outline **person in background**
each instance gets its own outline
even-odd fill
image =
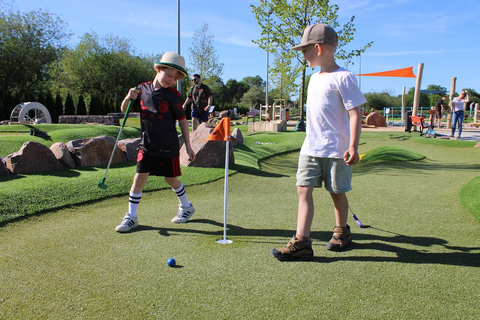
[[[437,127],[439,128],[441,127],[442,111],[447,112],[447,110],[445,110],[444,101],[445,103],[446,97],[444,96],[436,102],[436,109],[437,123],[438,123]]]
[[[452,114],[452,129],[450,137],[453,138],[457,127],[458,124],[458,134],[456,139],[461,139],[462,128],[465,112],[465,104],[469,102],[469,95],[467,90],[463,90],[459,96],[454,98],[451,102]]]
[[[194,84],[190,90],[186,100],[183,106],[184,111],[189,103],[193,102],[191,114],[192,118],[192,131],[196,130],[199,124],[203,122],[208,122],[209,114],[209,110],[212,103],[212,99],[213,95],[209,87],[205,84],[203,84],[200,75],[194,74],[192,78]]]

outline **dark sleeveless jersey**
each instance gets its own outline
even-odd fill
[[[178,135],[176,127],[176,121],[185,119],[185,113],[182,106],[180,93],[173,88],[161,88],[154,91],[152,82],[146,82],[138,86],[141,91],[140,97],[141,113],[141,126],[142,136],[139,148],[153,156],[164,157],[170,158],[179,156],[179,146]]]

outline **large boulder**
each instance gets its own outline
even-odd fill
[[[386,119],[385,117],[378,114],[374,112],[371,112],[366,118],[366,125],[369,126],[381,127],[385,127],[387,126]]]
[[[9,174],[10,173],[6,167],[5,164],[5,160],[2,156],[2,158],[0,158],[0,176],[4,176]]]
[[[104,166],[108,164],[116,141],[113,137],[107,136],[101,136],[93,138],[66,142],[67,147],[75,161],[77,167],[98,166]],[[120,149],[116,148],[114,155],[112,159],[112,164],[121,163],[123,160]]]
[[[196,155],[194,162],[188,160],[188,156],[185,145],[180,149],[180,164],[184,166],[203,167],[211,167],[223,165],[225,164],[225,160],[226,148],[225,141],[206,141],[214,127],[211,126],[206,123],[202,123],[195,131],[190,134],[191,145]],[[234,162],[233,145],[229,143],[230,148],[229,159],[229,164],[233,166]]]
[[[19,151],[6,156],[5,163],[8,170],[15,174],[38,173],[47,171],[64,170],[65,166],[61,164],[50,149],[41,143],[29,141],[23,144]]]
[[[243,135],[241,132],[241,131],[238,127],[233,130],[231,135],[232,139],[232,142],[235,147],[238,144],[244,144],[244,140]]]
[[[55,156],[65,167],[70,168],[75,168],[75,162],[70,152],[65,144],[61,142],[57,142],[50,146],[50,149]]]
[[[136,161],[137,155],[137,148],[140,142],[141,142],[141,138],[138,138],[134,139],[124,139],[119,141],[117,145],[117,147],[122,153],[122,154],[124,161]]]

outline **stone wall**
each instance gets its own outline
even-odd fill
[[[59,118],[59,123],[64,124],[97,124],[112,125],[119,126],[124,117],[124,113],[110,113],[106,115],[61,115]],[[139,118],[140,116],[138,112],[136,113],[129,113],[129,117],[134,118]]]

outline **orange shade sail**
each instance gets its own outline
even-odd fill
[[[413,67],[414,66],[410,67],[399,69],[381,72],[373,73],[360,74],[356,74],[356,76],[373,76],[394,77],[401,77],[412,78],[416,78],[415,74],[413,72]]]

